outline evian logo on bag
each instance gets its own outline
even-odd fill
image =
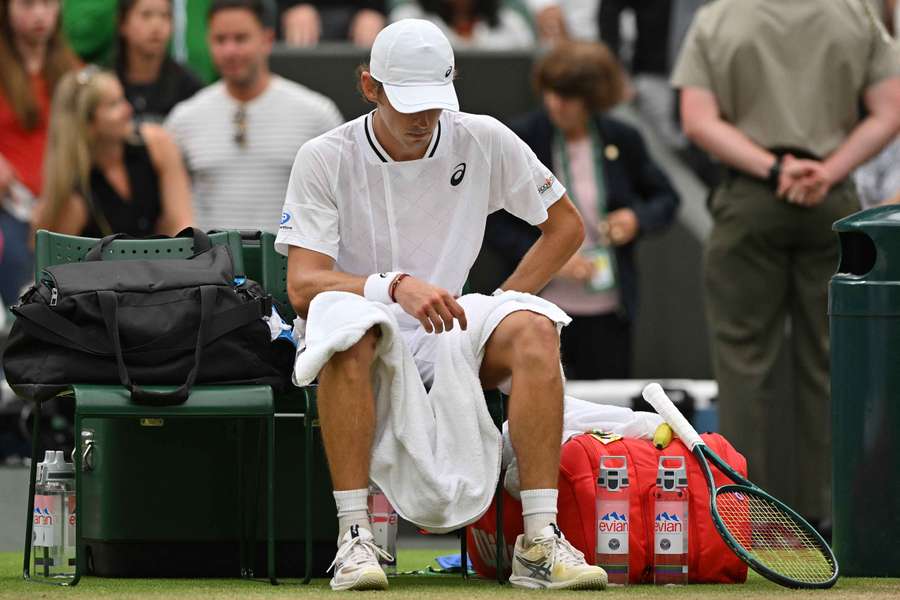
[[[611,511],[600,518],[598,525],[598,531],[601,533],[624,533],[628,531],[628,522],[627,515],[623,513],[618,513],[614,511]]]
[[[683,533],[683,523],[676,514],[664,511],[656,515],[655,522],[655,531],[659,533]]]

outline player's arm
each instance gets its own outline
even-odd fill
[[[325,254],[296,246],[291,246],[288,255],[288,295],[292,306],[301,317],[306,318],[311,301],[317,294],[328,291],[344,291],[364,296],[367,277],[350,274],[334,270],[334,259]],[[426,331],[439,333],[453,329],[453,319],[458,320],[463,330],[467,327],[465,312],[455,299],[448,291],[411,276],[404,276],[394,288],[394,298],[408,314],[418,319]]]
[[[363,295],[364,286],[366,278],[334,270],[334,259],[325,254],[297,246],[290,246],[288,253],[287,289],[290,302],[295,311],[302,317],[306,318],[311,301],[317,294],[327,291],[344,291]]]
[[[501,289],[533,293],[539,292],[580,247],[584,238],[584,227],[580,214],[567,195],[565,194],[547,209],[548,218],[538,226],[542,234],[522,259],[516,269],[502,285]]]

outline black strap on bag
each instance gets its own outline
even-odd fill
[[[131,400],[137,404],[160,407],[183,404],[189,396],[198,375],[203,350],[207,341],[210,317],[214,308],[216,288],[211,286],[200,286],[201,310],[194,357],[194,364],[184,383],[172,392],[154,392],[142,389],[132,382],[125,363],[120,341],[118,319],[118,302],[114,292],[106,291],[96,292],[118,367],[120,381],[131,393]]]
[[[69,348],[100,356],[111,356],[115,355],[109,342],[86,332],[70,321],[54,312],[44,304],[35,303],[26,305],[12,307],[12,311],[18,318],[18,323],[32,335],[49,343],[64,345]],[[272,313],[267,297],[234,307],[214,315],[208,330],[207,344],[253,321]],[[167,341],[171,338],[187,339],[196,329],[196,324],[188,324],[170,332],[166,337],[152,343],[156,344]],[[127,351],[148,350],[153,348],[129,348]],[[185,346],[194,347],[190,342],[185,342]]]
[[[117,233],[104,237],[88,251],[84,258],[85,262],[96,261],[103,260],[104,253],[111,243],[116,240],[125,239],[145,240],[152,239],[171,239],[167,236],[161,235],[140,237],[136,237],[122,233]],[[187,227],[175,235],[174,238],[192,238],[194,247],[193,252],[195,254],[209,250],[212,246],[210,239],[202,230],[190,227]]]

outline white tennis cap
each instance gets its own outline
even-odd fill
[[[420,19],[403,19],[386,27],[378,34],[372,47],[369,67],[372,77],[382,84],[392,106],[401,113],[412,113],[430,109],[460,110],[453,83],[454,67],[454,55],[449,41],[437,26],[429,21]]]

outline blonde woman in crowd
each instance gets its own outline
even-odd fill
[[[42,162],[45,149],[51,95],[57,83],[65,72],[77,66],[76,60],[59,30],[59,0],[0,0],[0,296],[7,305],[15,302],[18,292],[31,276],[31,256],[28,242],[29,224],[33,207],[42,187]]]
[[[34,226],[64,233],[96,237],[119,233],[141,236],[157,233],[173,234],[192,223],[189,181],[176,145],[161,127],[149,123],[134,127],[132,120],[132,110],[116,77],[92,65],[62,78],[52,103],[43,200],[35,218]]]

